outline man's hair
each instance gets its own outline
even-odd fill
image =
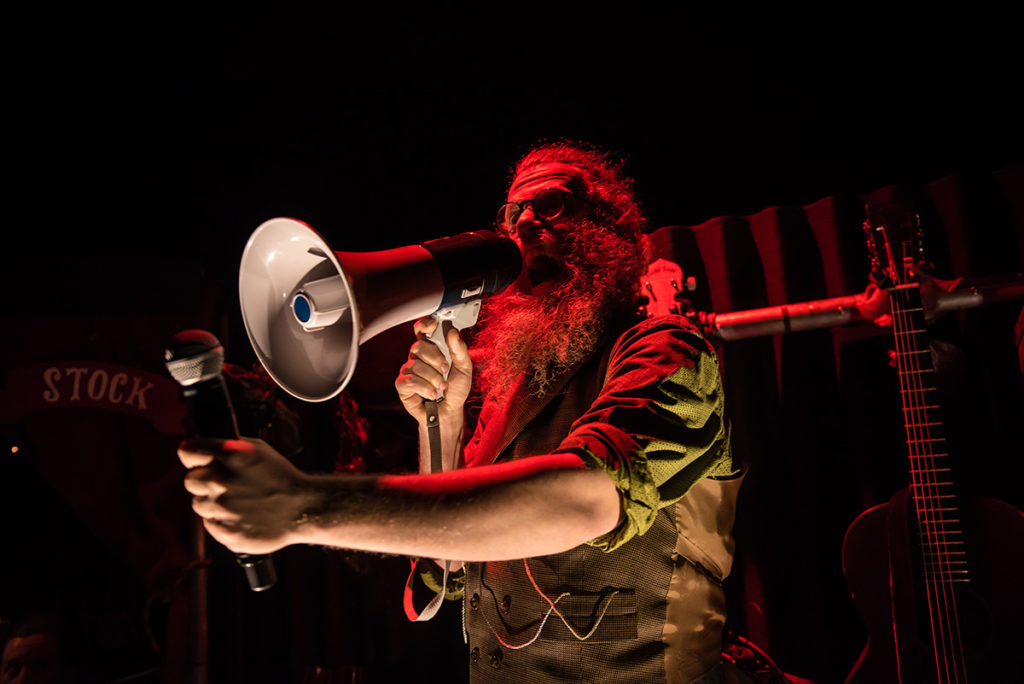
[[[559,375],[589,356],[609,333],[636,311],[635,298],[646,263],[644,243],[641,239],[645,221],[621,161],[593,146],[569,142],[544,143],[527,153],[513,168],[513,179],[538,163],[565,163],[579,170],[579,182],[587,187],[569,187],[575,192],[582,192],[595,207],[573,221],[571,228],[558,235],[563,277],[552,290],[538,298],[525,296],[514,287],[491,298],[483,308],[480,327],[473,333],[477,386],[486,394],[499,395],[511,389],[518,378],[525,376],[527,390],[541,397]]]
[[[595,218],[624,237],[638,241],[646,228],[646,220],[635,194],[633,180],[625,174],[625,161],[611,152],[592,144],[566,140],[558,140],[539,144],[524,155],[515,165],[511,174],[513,179],[525,169],[540,163],[560,162],[574,166],[581,171],[586,187],[586,199],[595,202]]]

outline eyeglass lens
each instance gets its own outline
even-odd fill
[[[509,231],[513,230],[516,223],[523,210],[523,205],[530,204],[538,217],[545,220],[556,218],[561,214],[564,208],[564,192],[555,188],[547,188],[539,192],[530,200],[518,203],[511,202],[503,205],[498,214],[498,226]]]

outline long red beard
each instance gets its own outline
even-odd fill
[[[542,297],[525,296],[515,285],[485,303],[481,323],[473,332],[475,375],[482,395],[500,395],[510,390],[518,379],[525,374],[527,387],[531,393],[542,396],[558,376],[591,354],[604,337],[609,320],[616,314],[629,310],[633,305],[636,284],[644,266],[643,253],[640,245],[590,221],[580,221],[560,244],[568,276],[564,282]]]

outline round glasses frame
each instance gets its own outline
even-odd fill
[[[527,206],[532,207],[535,215],[544,222],[560,217],[565,210],[567,197],[571,197],[584,204],[593,207],[594,203],[571,192],[557,188],[545,188],[538,191],[532,198],[516,202],[507,202],[500,207],[497,213],[495,226],[498,232],[508,235],[516,234],[516,224],[520,216]]]

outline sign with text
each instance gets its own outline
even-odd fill
[[[166,434],[182,434],[185,405],[179,402],[180,386],[170,378],[154,374],[131,367],[101,362],[87,362],[62,361],[22,366],[12,369],[7,378],[7,387],[0,391],[0,422],[16,422],[29,412],[57,408],[85,408],[119,412],[140,417],[149,421],[157,431]]]

